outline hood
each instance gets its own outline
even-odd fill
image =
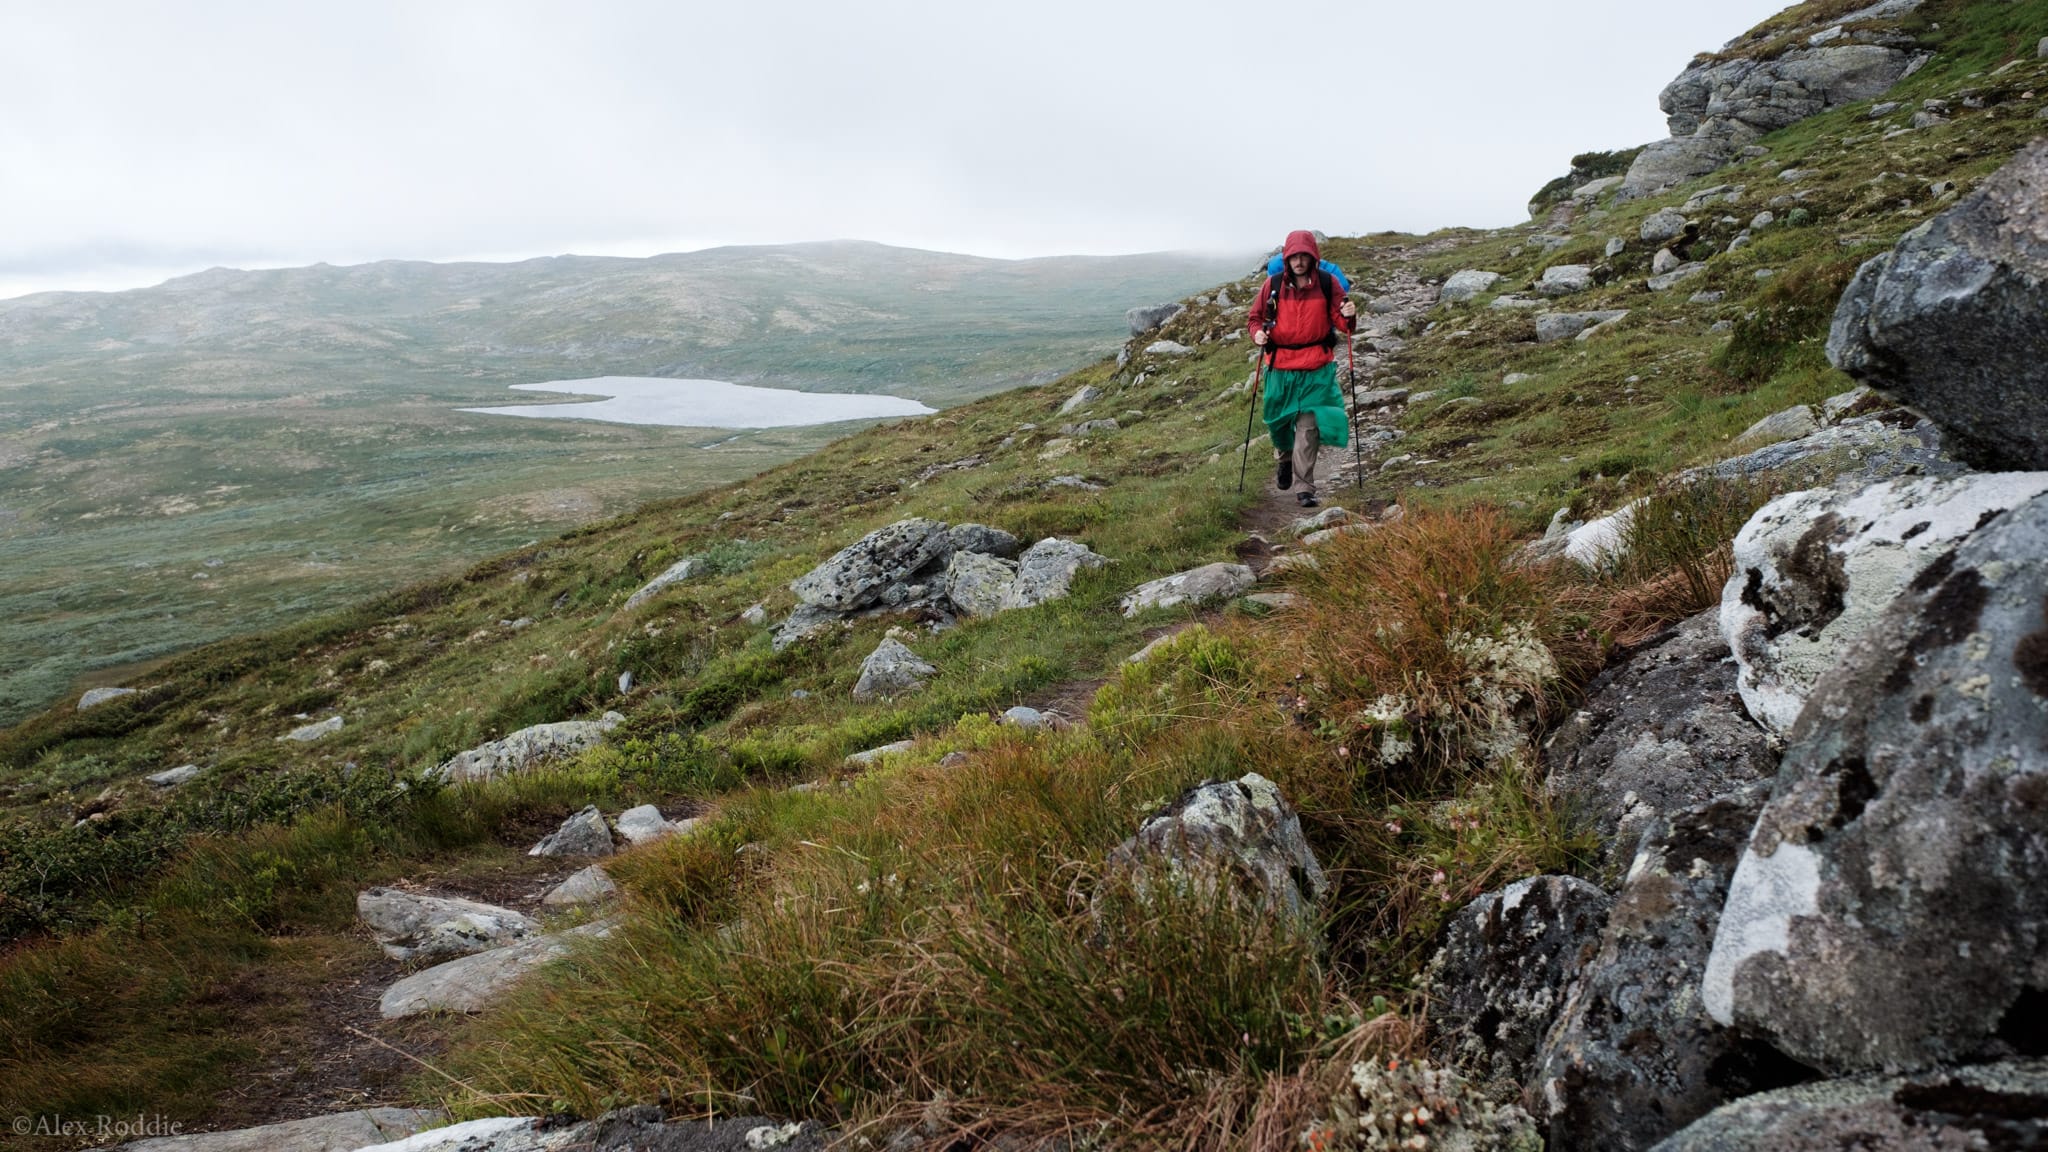
[[[1321,259],[1320,250],[1312,231],[1299,230],[1289,233],[1282,252],[1283,259],[1289,258],[1298,253],[1306,253],[1319,263]]]

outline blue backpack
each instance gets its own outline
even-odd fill
[[[1340,267],[1328,260],[1322,260],[1319,265],[1322,271],[1334,278],[1341,292],[1347,295],[1351,290],[1351,283]],[[1283,255],[1276,254],[1267,263],[1266,272],[1269,277],[1276,277],[1282,274],[1285,264]]]

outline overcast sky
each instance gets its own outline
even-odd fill
[[[0,0],[0,298],[48,288],[129,288],[212,266],[269,267],[382,259],[509,259],[565,253],[643,255],[720,245],[849,237],[996,256],[1263,248],[1297,226],[1339,233],[1517,222],[1530,195],[1581,150],[1637,145],[1665,134],[1655,97],[1696,52],[1713,48],[1784,6],[1787,0],[1478,0],[1224,3],[1025,0],[1010,3],[591,0],[563,2],[104,3]]]

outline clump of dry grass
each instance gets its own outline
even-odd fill
[[[1768,480],[1760,477],[1717,478],[1710,475],[1665,482],[1638,503],[1621,534],[1619,555],[1610,570],[1598,577],[1603,594],[1595,626],[1623,646],[1637,645],[1670,625],[1718,604],[1733,570],[1733,540],[1748,519],[1778,492]]]

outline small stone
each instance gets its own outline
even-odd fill
[[[1753,217],[1748,227],[1752,232],[1764,230],[1776,223],[1776,215],[1768,210],[1764,210]]]
[[[393,960],[442,959],[479,952],[536,934],[540,926],[517,911],[465,899],[425,895],[400,889],[379,887],[360,892],[356,902],[358,917],[372,931],[385,954]]]
[[[1659,249],[1653,258],[1651,268],[1654,275],[1662,276],[1681,266],[1682,262],[1669,248]]]
[[[614,898],[618,891],[617,885],[600,865],[593,864],[573,874],[542,897],[542,905],[549,907],[568,907],[603,902]]]
[[[635,683],[634,676],[631,671],[621,672],[617,680],[617,687],[620,694],[630,693]]]
[[[1698,292],[1688,299],[1690,304],[1705,306],[1719,304],[1725,299],[1725,292],[1716,290]]]
[[[764,626],[767,621],[767,613],[764,604],[756,603],[741,614],[741,620],[748,625],[756,627]]]
[[[1531,374],[1517,372],[1507,374],[1502,381],[1504,386],[1513,387],[1534,380],[1535,376]]]
[[[1303,602],[1298,594],[1287,592],[1263,592],[1246,595],[1245,600],[1267,609],[1277,611],[1295,608]]]
[[[1755,422],[1737,438],[1737,445],[1753,446],[1801,438],[1819,431],[1820,425],[1809,406],[1799,405],[1773,414]]]
[[[1705,263],[1695,262],[1683,264],[1667,273],[1654,276],[1647,282],[1650,289],[1655,292],[1667,291],[1706,272],[1709,268]]]
[[[529,852],[530,856],[544,857],[563,856],[608,856],[613,854],[614,849],[610,830],[598,808],[592,805],[566,819],[560,827],[536,844]]]
[[[946,754],[939,762],[939,766],[945,768],[956,768],[963,767],[971,763],[971,757],[963,751],[954,751]]]
[[[1554,297],[1578,293],[1592,288],[1594,283],[1591,267],[1586,265],[1559,265],[1546,269],[1534,289],[1541,295]]]
[[[651,842],[680,832],[680,826],[665,819],[657,806],[649,804],[629,809],[621,813],[616,822],[617,833],[631,844],[638,845]]]
[[[1605,258],[1612,259],[1622,254],[1626,249],[1626,241],[1620,237],[1614,237],[1607,241],[1604,251]]]
[[[188,764],[145,776],[146,782],[158,788],[169,788],[179,786],[199,776],[202,770],[196,765]]]
[[[1093,386],[1084,386],[1075,392],[1060,408],[1058,414],[1065,415],[1077,410],[1101,398],[1103,394],[1101,390]]]
[[[916,743],[912,740],[903,740],[848,755],[844,758],[844,763],[851,766],[864,766],[871,765],[887,757],[906,753],[912,750]]]
[[[316,741],[341,730],[344,725],[343,716],[337,715],[320,722],[305,725],[295,728],[277,739],[282,741],[307,742]]]
[[[692,557],[680,560],[630,596],[620,611],[629,612],[634,610],[668,588],[689,578],[702,562],[701,558]]]
[[[1686,222],[1684,215],[1676,210],[1667,208],[1652,215],[1643,222],[1639,231],[1639,238],[1646,243],[1662,243],[1676,238],[1684,233]]]
[[[1149,355],[1181,356],[1192,354],[1194,349],[1174,341],[1168,340],[1159,340],[1145,347],[1145,353]]]
[[[75,710],[83,711],[113,700],[136,694],[140,690],[124,687],[104,687],[87,690],[80,698]]]

